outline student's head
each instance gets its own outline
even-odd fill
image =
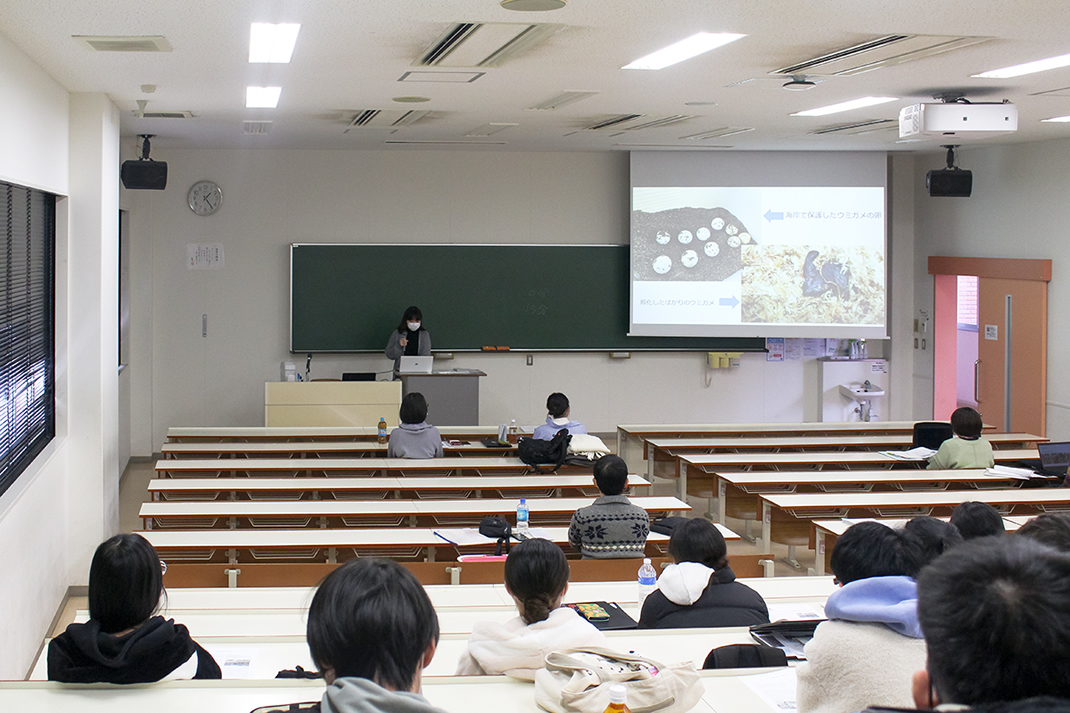
[[[546,406],[549,416],[554,419],[564,417],[569,413],[570,405],[568,398],[562,393],[558,392],[553,392],[547,399]]]
[[[389,690],[410,691],[418,689],[421,670],[431,662],[439,635],[438,618],[426,592],[414,576],[394,561],[376,558],[359,558],[350,561],[327,576],[316,591],[308,612],[307,639],[312,660],[330,681],[343,677],[366,678]]]
[[[1028,521],[1015,533],[1015,537],[1025,537],[1044,544],[1066,553],[1070,553],[1070,513],[1047,513],[1038,516]]]
[[[908,549],[912,556],[912,571],[907,573],[911,576],[916,576],[918,571],[948,550],[963,543],[964,539],[953,524],[928,516],[912,518],[904,527],[904,539]]]
[[[916,572],[912,554],[907,547],[903,531],[895,530],[877,522],[867,521],[852,525],[838,539],[831,554],[830,565],[836,580],[841,585],[866,578],[882,576],[913,576]]]
[[[726,542],[716,526],[703,518],[690,518],[674,528],[669,541],[669,553],[676,563],[689,562],[699,563],[716,570],[725,567],[728,563]]]
[[[623,459],[615,455],[605,455],[596,461],[593,470],[595,483],[602,495],[620,495],[627,486],[628,468]]]
[[[399,411],[399,417],[401,422],[407,424],[418,424],[423,422],[427,419],[428,406],[424,396],[418,392],[411,392],[403,398]]]
[[[403,335],[407,332],[409,322],[422,323],[422,315],[421,311],[418,307],[413,305],[408,307],[403,314],[403,315],[397,331]]]
[[[1044,695],[1067,698],[1070,692],[1070,606],[1070,556],[1025,538],[1005,537],[971,541],[943,555],[923,571],[918,580],[918,614],[928,653],[927,671],[914,674],[914,698],[919,708],[928,702],[930,682],[938,702],[969,705],[998,701],[1011,701]]]
[[[560,606],[561,600],[568,586],[569,566],[566,556],[556,543],[543,539],[529,539],[519,543],[512,548],[505,562],[504,577],[506,588],[516,602],[521,616],[528,625],[546,620],[550,613]]]
[[[958,504],[951,513],[950,523],[954,525],[965,540],[992,535],[1002,535],[1005,531],[1003,519],[997,510],[987,503],[975,501],[969,501]]]
[[[90,618],[98,622],[103,633],[115,633],[136,627],[152,617],[159,607],[163,589],[161,560],[152,545],[138,534],[121,534],[108,539],[96,549],[90,568],[88,598]]]
[[[969,407],[962,407],[957,409],[953,412],[950,420],[953,432],[960,437],[969,438],[976,438],[981,435],[983,427],[983,422],[979,413],[975,410]]]

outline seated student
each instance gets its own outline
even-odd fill
[[[546,655],[552,651],[581,646],[605,646],[605,636],[572,608],[560,606],[562,599],[568,588],[569,564],[561,548],[553,542],[543,539],[529,539],[514,546],[506,559],[504,574],[505,586],[516,604],[519,616],[505,623],[481,622],[473,626],[467,649],[459,659],[456,675],[505,675],[527,680],[535,680],[535,671],[544,667]]]
[[[440,431],[426,422],[428,407],[425,399],[420,392],[411,392],[403,398],[399,411],[400,425],[390,433],[387,454],[387,458],[401,458],[424,459],[444,456]]]
[[[692,518],[673,529],[668,550],[675,563],[665,568],[658,579],[657,589],[648,596],[643,606],[638,626],[642,628],[676,628],[746,626],[769,623],[768,609],[762,597],[752,589],[735,580],[735,575],[729,566],[725,540],[715,525],[702,518]]]
[[[944,553],[954,547],[963,543],[964,539],[953,524],[928,516],[919,516],[908,521],[904,526],[904,533],[907,544],[911,551],[918,571]]]
[[[1049,546],[1063,552],[1070,553],[1070,513],[1046,513],[1037,516],[1028,521],[1015,533],[1015,537],[1025,537]]]
[[[804,648],[807,660],[797,666],[797,710],[801,713],[850,713],[871,705],[905,707],[912,704],[911,682],[913,673],[925,664],[925,646],[917,619],[915,576],[919,568],[909,534],[903,530],[895,530],[876,522],[868,521],[852,525],[836,542],[831,557],[831,567],[840,588],[828,597],[824,611],[829,620],[818,625],[813,638]]]
[[[950,520],[951,524],[955,526],[965,540],[994,535],[1004,535],[1005,527],[1002,517],[996,509],[987,503],[975,501],[967,501],[959,504],[953,509]]]
[[[649,516],[643,508],[632,504],[626,496],[622,494],[627,484],[628,467],[620,456],[608,455],[599,459],[593,467],[594,481],[602,495],[592,505],[578,509],[572,516],[569,529],[569,543],[581,551],[583,558],[626,558],[643,556],[646,540],[649,533]]]
[[[986,468],[992,467],[995,463],[991,444],[981,437],[983,422],[979,413],[972,408],[962,407],[953,412],[950,420],[954,436],[942,443],[936,454],[930,457],[927,469],[953,469]]]
[[[108,539],[96,549],[90,568],[88,602],[90,618],[85,624],[74,623],[49,643],[47,658],[49,680],[70,683],[109,683],[130,684],[183,679],[221,679],[220,668],[210,654],[192,640],[186,627],[157,615],[163,592],[161,559],[150,543],[138,534],[121,534]]]
[[[941,709],[960,710],[959,706],[978,706],[1000,703],[1003,710],[1066,710],[1070,703],[1064,699],[1059,706],[1009,704],[1041,696],[1070,699],[1070,606],[1070,555],[1018,536],[977,540],[952,550],[924,570],[918,578],[918,616],[925,639],[928,662],[914,675],[913,698],[918,709],[941,705]]]
[[[569,419],[570,407],[568,399],[564,394],[555,391],[547,399],[546,406],[548,414],[545,424],[539,426],[534,430],[533,438],[543,440],[552,440],[555,434],[564,428],[571,434],[587,434],[584,424]]]
[[[420,695],[422,670],[432,661],[439,638],[438,618],[427,594],[415,577],[395,561],[377,558],[360,558],[351,560],[328,575],[319,586],[309,608],[306,634],[312,660],[324,675],[327,686],[319,709],[325,713],[445,713]]]

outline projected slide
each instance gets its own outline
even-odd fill
[[[831,336],[828,327],[855,328],[859,337],[876,330],[883,334],[885,319],[885,238],[884,189],[879,187],[701,187],[634,187],[631,218],[632,332],[643,333],[643,325],[694,327],[700,329],[681,329],[680,334],[702,333],[702,327],[753,326],[749,333],[773,336],[799,334],[798,328],[818,327],[813,333]],[[760,325],[777,325],[794,329],[764,328]]]

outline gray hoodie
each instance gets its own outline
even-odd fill
[[[390,433],[387,457],[392,458],[402,458],[425,459],[445,456],[440,433],[436,427],[423,422],[418,424],[409,424],[403,423]]]
[[[447,713],[442,709],[433,706],[421,695],[416,693],[401,691],[396,692],[387,690],[367,679],[348,677],[336,679],[325,691],[321,704],[321,713]]]

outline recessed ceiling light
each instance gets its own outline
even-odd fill
[[[300,24],[290,23],[279,24],[261,23],[251,23],[249,63],[289,63],[291,58],[300,28]]]
[[[281,87],[259,87],[252,86],[247,87],[246,108],[276,108],[281,94]]]
[[[822,116],[885,103],[898,100],[894,97],[863,97],[863,98],[852,100],[818,108],[797,112],[790,115],[792,116]]]
[[[429,102],[430,98],[426,97],[416,96],[401,96],[399,97],[394,97],[392,101],[400,103],[418,103]]]
[[[1053,123],[1065,123],[1070,122],[1070,115],[1064,116],[1050,118],[1041,120],[1042,122]]]
[[[694,35],[639,59],[623,67],[623,69],[637,69],[658,70],[691,58],[733,42],[746,36],[742,34],[724,33],[706,33],[702,32]]]
[[[985,72],[972,76],[976,78],[986,78],[1005,79],[1063,67],[1070,66],[1070,53],[1060,56],[1048,58]]]
[[[500,0],[500,4],[504,9],[518,11],[550,11],[562,8],[566,5],[566,0]]]

